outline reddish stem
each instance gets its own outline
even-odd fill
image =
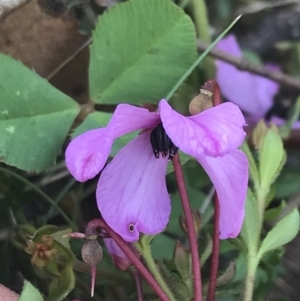
[[[137,291],[138,301],[144,301],[144,299],[143,288],[141,279],[140,274],[137,270],[137,269],[134,268],[133,273],[136,284]]]
[[[215,300],[215,296],[217,281],[218,272],[219,264],[219,247],[220,243],[219,238],[219,225],[220,211],[220,207],[218,197],[216,193],[215,192],[214,199],[214,223],[213,242],[212,259],[211,266],[209,282],[208,292],[207,297],[207,301],[213,301]]]
[[[183,174],[178,152],[173,159],[173,164],[176,177],[179,191],[181,198],[182,205],[185,217],[186,223],[190,245],[192,260],[193,283],[194,285],[194,301],[202,301],[202,286],[201,275],[200,262],[198,250],[197,236],[195,230],[192,212],[188,198]]]
[[[152,288],[159,298],[163,301],[170,301],[166,294],[165,293],[158,284],[154,278],[151,274],[136,255],[121,237],[110,228],[104,220],[100,219],[94,219],[88,223],[87,228],[91,230],[95,229],[100,228],[104,229],[116,243],[126,255],[136,268],[139,272],[145,279]]]
[[[220,210],[220,206],[218,198],[217,193],[215,193],[214,200],[214,222],[213,243],[212,258],[208,290],[207,301],[215,301],[215,294],[216,290],[218,273],[219,263],[219,248],[220,244],[219,237],[219,228]],[[213,94],[213,105],[216,106],[221,104],[221,96],[220,89],[218,84],[214,79],[209,81],[209,87]]]

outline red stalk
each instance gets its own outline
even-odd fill
[[[158,284],[152,275],[136,255],[121,237],[110,228],[104,220],[100,219],[95,219],[91,221],[87,224],[87,229],[92,231],[98,228],[104,229],[109,235],[117,244],[126,255],[136,268],[139,272],[145,279],[152,288],[159,298],[163,301],[169,301],[169,299],[165,293]]]
[[[200,263],[198,248],[197,237],[195,229],[194,224],[191,207],[189,202],[187,193],[183,174],[178,152],[173,159],[173,164],[178,186],[179,191],[181,198],[182,205],[185,217],[188,234],[190,245],[192,260],[193,286],[194,284],[194,301],[202,301],[202,285]]]
[[[215,193],[214,200],[214,222],[213,243],[212,258],[210,274],[208,292],[207,297],[207,301],[215,301],[215,294],[216,290],[218,273],[219,263],[219,248],[220,244],[219,237],[219,227],[220,211],[220,207],[218,198],[217,193]],[[213,105],[216,106],[221,104],[221,96],[220,89],[218,83],[214,80],[209,80],[204,84],[206,89],[210,90],[213,94]]]

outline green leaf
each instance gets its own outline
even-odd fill
[[[159,234],[154,237],[151,243],[151,248],[153,257],[157,259],[162,259],[164,258],[171,259],[173,255],[174,249],[176,242],[174,239],[164,234]]]
[[[171,197],[172,201],[172,209],[171,213],[167,230],[177,237],[184,235],[184,233],[181,228],[179,222],[179,216],[184,214],[183,213],[182,206],[179,193],[178,191]],[[203,200],[205,199],[205,195],[201,192],[191,188],[188,189],[188,190],[190,205],[192,210],[199,210]]]
[[[287,198],[298,193],[299,193],[300,189],[300,184],[299,186],[300,178],[300,172],[299,167],[294,165],[290,164],[287,163],[283,168],[275,183],[275,194],[278,199]]]
[[[44,300],[40,292],[29,282],[25,280],[23,288],[20,296],[18,300],[19,301],[42,301]]]
[[[259,163],[260,185],[264,188],[269,188],[272,183],[274,182],[278,175],[284,164],[286,159],[286,155],[284,150],[282,141],[278,133],[276,133],[273,129],[269,129],[264,139],[260,150],[259,157],[260,162]]]
[[[191,278],[192,263],[191,256],[191,251],[186,249],[180,241],[177,241],[176,244],[173,257],[173,261],[176,267],[178,272],[183,280],[185,280]]]
[[[249,164],[249,171],[250,177],[253,182],[255,187],[259,184],[259,175],[258,171],[257,166],[254,159],[250,149],[247,142],[245,141],[240,148],[244,152],[247,157]]]
[[[258,253],[258,258],[260,258],[267,252],[275,249],[290,242],[297,234],[299,230],[299,222],[300,222],[298,209],[296,207],[294,210],[279,221],[269,232],[262,243],[260,249]]]
[[[259,231],[259,214],[258,209],[257,202],[254,197],[252,191],[248,188],[245,210],[245,216],[241,232],[241,235],[243,239],[246,244],[249,251],[253,252],[257,252],[258,243]]]
[[[70,98],[53,87],[45,80],[19,62],[7,56],[0,54],[0,130],[1,134],[0,147],[0,160],[9,165],[15,166],[26,171],[41,172],[54,164],[57,156],[61,151],[62,146],[67,136],[73,122],[79,111],[79,106]]]
[[[119,4],[109,10],[100,18],[93,35],[93,42],[91,48],[91,56],[89,69],[90,89],[91,98],[97,103],[107,103],[111,104],[124,103],[140,104],[146,102],[152,102],[156,103],[170,91],[196,59],[196,38],[194,26],[190,18],[179,8],[169,0],[132,0]]]
[[[110,120],[113,114],[112,113],[100,112],[94,112],[90,114],[89,114],[81,124],[76,128],[72,134],[72,139],[73,139],[89,130],[96,129],[102,127],[106,127],[106,126]]]
[[[279,217],[280,214],[286,206],[286,202],[283,200],[282,200],[279,206],[266,210],[264,214],[264,221],[268,222],[275,221],[275,219]]]
[[[75,277],[73,269],[71,263],[70,265],[66,265],[64,269],[61,274],[61,277],[57,277],[52,280],[49,287],[49,295],[47,299],[49,301],[59,301],[65,298],[73,289],[75,285]]]

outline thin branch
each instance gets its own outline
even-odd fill
[[[221,51],[217,49],[213,49],[207,54],[215,58],[226,62],[236,67],[241,70],[256,74],[273,80],[278,83],[283,85],[292,87],[300,91],[300,79],[295,78],[278,71],[274,71],[261,65],[256,65],[249,62],[244,58],[234,56],[225,52]],[[198,51],[201,52],[205,51],[210,45],[200,40],[197,40]]]

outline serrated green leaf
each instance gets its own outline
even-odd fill
[[[249,164],[249,172],[250,178],[253,182],[255,187],[259,184],[259,175],[257,167],[254,159],[250,149],[247,142],[245,141],[240,148],[244,152],[247,157]]]
[[[196,38],[194,26],[190,18],[177,6],[168,0],[131,0],[125,3],[121,3],[110,9],[100,18],[93,35],[89,73],[91,98],[97,103],[108,103],[112,104],[125,103],[140,104],[146,102],[152,102],[156,103],[167,94],[183,75],[196,59]]]
[[[259,231],[259,214],[258,209],[257,202],[254,197],[252,191],[248,188],[247,195],[247,196],[245,208],[245,216],[244,221],[242,226],[241,235],[243,239],[246,244],[248,250],[252,252],[257,252],[258,243]]]
[[[261,258],[265,253],[275,249],[286,244],[292,240],[297,234],[299,230],[299,222],[300,222],[298,209],[296,207],[294,210],[279,221],[269,232],[263,241],[261,245],[260,249],[258,253],[258,258]]]
[[[40,172],[46,169],[55,163],[56,158],[61,151],[62,145],[67,136],[73,122],[79,111],[79,107],[76,102],[53,87],[45,80],[19,62],[7,56],[0,54],[0,128],[1,135],[0,146],[0,160],[9,165],[15,166],[26,171]]]
[[[25,280],[23,288],[20,296],[18,300],[19,301],[42,301],[44,300],[40,292],[29,282]]]
[[[284,164],[286,159],[286,155],[284,150],[282,141],[278,133],[277,133],[271,129],[267,133],[263,141],[262,145],[260,149],[259,158],[259,162],[260,186],[266,188],[270,187],[270,186],[275,180],[278,175]]]

